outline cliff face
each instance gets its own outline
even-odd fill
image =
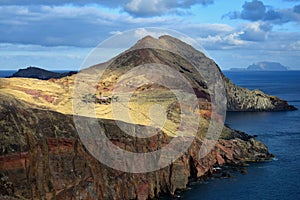
[[[248,90],[248,89],[237,86],[231,82],[228,78],[224,77],[226,87],[227,95],[227,110],[230,111],[277,111],[296,110],[298,109],[293,106],[288,104],[288,102],[277,97],[276,96],[268,95],[259,90]]]
[[[202,152],[200,150],[201,145],[208,146],[213,142],[196,137],[188,151],[171,165],[160,170],[145,174],[134,174],[121,172],[110,168],[102,164],[87,152],[78,136],[73,123],[73,117],[69,115],[64,115],[56,112],[31,108],[27,105],[8,96],[0,96],[0,106],[1,140],[0,171],[5,182],[0,182],[0,190],[2,195],[7,195],[17,198],[50,199],[54,198],[63,200],[76,198],[85,199],[145,199],[157,197],[160,193],[174,194],[175,190],[186,188],[189,179],[200,177],[213,173],[214,167],[229,164],[239,165],[245,162],[263,161],[271,157],[265,145],[249,136],[226,128],[226,139],[220,139],[209,154],[200,160]],[[153,151],[158,149],[160,144],[168,144],[172,138],[161,131],[161,137],[155,136],[145,139],[132,138],[120,130],[113,120],[99,119],[99,125],[105,129],[108,138],[122,148],[135,152]],[[127,127],[138,126],[136,130],[144,126],[124,123]]]

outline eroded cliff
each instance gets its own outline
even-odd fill
[[[200,151],[201,145],[209,146],[212,141],[197,136],[188,151],[171,165],[158,171],[142,174],[131,174],[112,169],[102,164],[90,154],[82,144],[76,131],[72,116],[58,113],[53,111],[30,108],[26,103],[17,100],[10,96],[0,95],[1,143],[0,170],[2,175],[6,180],[6,184],[0,185],[1,195],[8,195],[15,198],[42,199],[130,199],[145,199],[157,197],[163,193],[172,194],[179,189],[185,189],[190,178],[196,178],[213,173],[214,167],[226,164],[238,165],[247,162],[263,161],[272,157],[264,144],[247,135],[225,128],[223,135],[224,139],[220,139],[206,157],[200,159],[201,155],[207,152]],[[122,132],[113,120],[99,119],[99,125],[105,129],[108,138],[115,144],[129,151],[138,152],[156,151],[160,145],[168,144],[172,138],[161,131],[155,136],[145,139],[133,138]],[[124,123],[127,127],[134,126],[143,126]]]

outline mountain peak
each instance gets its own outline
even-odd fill
[[[155,43],[157,43],[158,39],[155,38],[149,35],[147,36],[146,36],[139,40],[137,42],[134,46],[142,46],[151,45],[151,46]]]
[[[181,43],[185,43],[180,40],[176,38],[169,35],[162,35],[157,38],[156,38],[152,36],[148,35],[144,37],[137,42],[137,44],[150,43],[160,43],[164,41],[169,42],[173,41],[174,42]]]
[[[171,52],[175,53],[182,56],[186,58],[188,58],[195,54],[201,55],[201,57],[206,57],[203,52],[201,52],[189,44],[181,40],[176,38],[169,35],[162,35],[157,38],[153,37],[149,35],[141,39],[132,47],[127,51],[126,52],[138,49],[149,48],[165,50]]]

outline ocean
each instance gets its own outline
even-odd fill
[[[201,199],[210,200],[248,200],[260,199],[265,200],[292,200],[300,199],[300,110],[295,111],[283,112],[227,112],[226,123],[232,128],[247,132],[252,135],[258,135],[257,139],[262,141],[269,147],[269,151],[276,156],[272,161],[252,164],[246,168],[249,173],[244,175],[237,172],[232,173],[233,178],[223,179],[212,179],[192,184],[189,190],[179,193],[180,199],[191,200],[197,200]],[[278,96],[283,99],[287,100],[293,105],[300,109],[300,71],[272,72],[236,72],[224,71],[225,75],[238,85],[244,87],[251,89],[260,89],[266,93]]]
[[[227,113],[226,123],[232,128],[247,132],[249,134],[258,135],[257,139],[261,140],[269,147],[269,151],[276,156],[272,161],[252,164],[246,168],[248,173],[244,175],[234,171],[231,178],[225,179],[211,179],[191,184],[189,190],[178,193],[179,199],[194,200],[204,199],[207,200],[224,200],[229,199],[234,200],[243,199],[283,200],[292,199],[300,199],[300,110],[287,112],[237,112]],[[224,71],[225,75],[229,77],[237,85],[251,89],[260,89],[266,93],[278,96],[283,99],[287,100],[293,105],[300,109],[300,71],[272,72],[236,72]],[[0,71],[0,77],[8,76],[13,73]],[[169,197],[162,197],[162,199],[173,199]]]
[[[13,73],[18,72],[15,70],[0,70],[0,78],[11,76]]]

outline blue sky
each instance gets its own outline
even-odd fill
[[[300,69],[300,0],[250,0],[246,1],[232,0],[121,0],[79,0],[75,1],[65,0],[0,0],[0,70],[23,68],[27,66],[38,66],[52,70],[77,70],[91,50],[104,40],[115,34],[131,29],[146,27],[158,27],[176,30],[191,37],[204,47],[209,56],[213,58],[223,70],[235,67],[246,67],[253,63],[261,61],[270,61],[279,62],[294,69]]]

